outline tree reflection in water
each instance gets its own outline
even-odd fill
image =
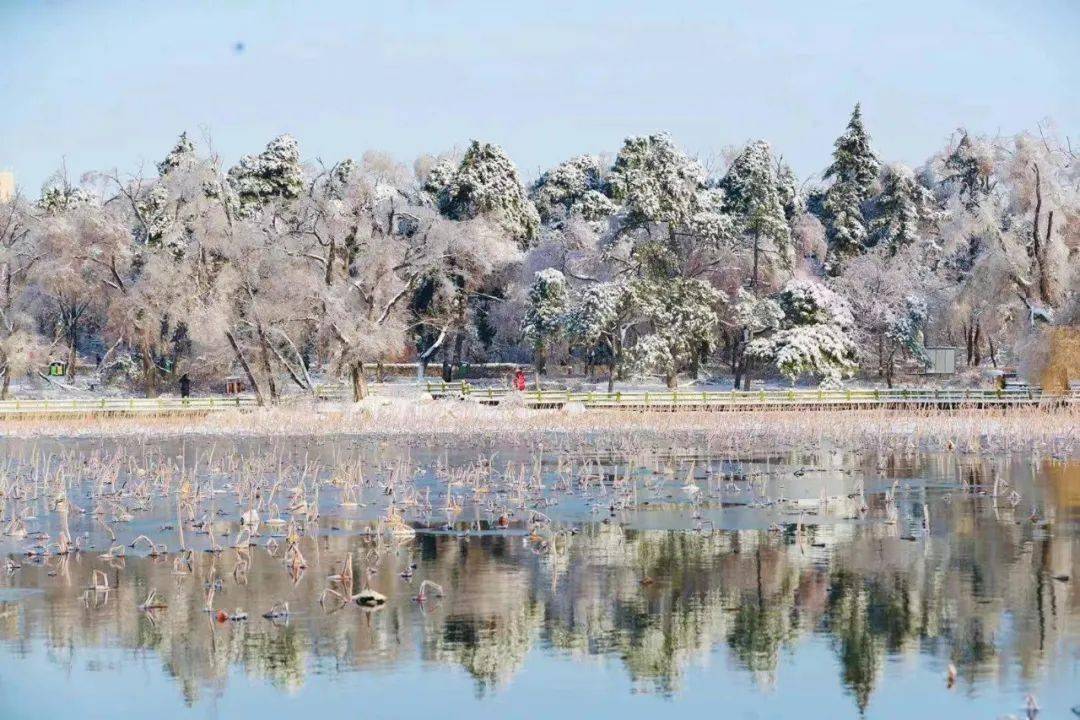
[[[1029,679],[1076,652],[1080,595],[1054,575],[1077,575],[1075,505],[1080,466],[1044,462],[1028,469],[1027,488],[1053,523],[1031,522],[1026,511],[962,489],[965,484],[986,485],[988,473],[1018,473],[1024,464],[974,460],[964,468],[938,456],[888,465],[891,476],[956,478],[897,497],[894,523],[873,513],[881,498],[870,497],[867,518],[790,518],[780,526],[737,529],[647,529],[632,522],[587,522],[543,551],[520,531],[472,535],[426,533],[381,549],[370,585],[390,598],[385,608],[370,613],[351,605],[329,613],[316,602],[326,577],[348,553],[369,557],[373,541],[348,533],[319,535],[304,552],[310,566],[295,585],[277,560],[257,548],[244,583],[233,580],[233,553],[196,553],[194,574],[176,575],[170,558],[127,557],[109,575],[116,588],[105,605],[95,610],[77,602],[85,577],[102,563],[92,553],[70,558],[53,577],[49,567],[30,563],[0,581],[0,632],[4,653],[18,658],[40,644],[58,665],[76,664],[84,648],[117,647],[130,651],[124,658],[155,659],[179,684],[185,703],[194,703],[202,693],[227,693],[230,673],[239,670],[289,693],[301,689],[310,673],[339,674],[420,663],[433,668],[458,665],[474,678],[478,695],[496,693],[525,666],[532,651],[578,659],[595,655],[621,662],[638,690],[676,696],[688,665],[719,655],[762,688],[774,687],[783,653],[819,637],[829,642],[838,666],[838,678],[861,711],[871,702],[890,656],[958,667],[960,683],[975,686],[1010,672]],[[212,570],[225,579],[219,605],[247,609],[251,621],[218,623],[205,611],[202,581]],[[164,592],[169,609],[147,614],[136,609],[151,587]],[[413,602],[416,587],[425,577],[445,587],[445,597]],[[289,622],[271,623],[258,616],[278,599],[290,602]],[[417,567],[409,583],[400,574],[415,562]]]

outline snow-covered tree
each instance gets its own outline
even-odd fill
[[[607,182],[612,198],[622,205],[608,243],[608,253],[623,269],[653,280],[702,274],[718,263],[718,254],[727,248],[733,235],[731,219],[723,212],[723,190],[707,186],[705,170],[682,152],[666,133],[628,138],[619,152]]]
[[[566,316],[566,330],[571,340],[584,346],[589,365],[604,365],[608,367],[608,391],[613,391],[615,378],[620,369],[628,332],[635,322],[633,295],[630,288],[625,282],[615,281],[587,285],[577,294]]]
[[[93,205],[95,201],[94,197],[82,188],[70,186],[66,182],[46,187],[37,203],[38,208],[46,214],[51,215],[85,206]]]
[[[456,220],[469,220],[481,217],[491,219],[522,247],[526,247],[537,238],[540,222],[537,210],[520,182],[516,166],[498,145],[473,140],[455,169],[444,162],[437,164],[429,171],[426,187],[434,196],[440,210],[446,217]]]
[[[606,196],[605,169],[598,157],[590,155],[583,155],[564,162],[541,175],[533,187],[533,195],[542,222],[550,224],[577,215],[587,221],[599,221],[605,219],[616,211],[617,206]]]
[[[609,179],[612,195],[624,208],[630,224],[666,223],[676,228],[688,226],[695,215],[702,210],[701,194],[705,187],[706,174],[701,166],[683,153],[667,133],[627,138],[615,161]]]
[[[182,132],[174,146],[167,155],[157,166],[158,173],[162,176],[166,175],[170,172],[196,162],[196,153],[195,146],[188,137],[186,132]]]
[[[33,292],[35,285],[32,271],[40,259],[33,234],[34,220],[32,209],[21,197],[17,196],[0,203],[0,400],[6,400],[12,378],[26,372],[32,364],[43,360],[45,345],[35,326],[33,311]]]
[[[944,173],[943,181],[955,186],[960,197],[969,210],[974,209],[991,191],[990,177],[993,167],[993,158],[986,143],[972,140],[967,132],[963,130],[961,138],[955,149],[944,158],[942,162]]]
[[[721,183],[725,193],[725,209],[734,219],[738,232],[747,239],[746,244],[752,259],[752,269],[749,283],[752,288],[758,286],[761,271],[773,268],[790,269],[795,259],[784,201],[794,202],[791,187],[782,187],[770,146],[765,141],[757,141],[748,145],[735,159]]]
[[[878,246],[859,257],[851,259],[845,267],[844,273],[831,281],[831,286],[850,303],[855,321],[853,334],[861,364],[868,373],[872,372],[891,385],[898,357],[908,357],[919,363],[924,362],[923,335],[928,308],[928,299],[937,298],[942,294],[941,282],[932,269],[933,258],[928,256],[925,248],[914,246],[902,247],[894,255],[888,246]]]
[[[543,374],[546,369],[547,354],[551,344],[564,334],[568,300],[568,289],[565,275],[556,269],[548,268],[536,273],[532,284],[529,290],[525,316],[522,328],[525,336],[532,342],[534,353],[534,364],[538,373]]]
[[[793,223],[797,217],[805,211],[805,200],[799,190],[794,172],[790,166],[781,160],[777,160],[776,170],[776,186],[784,212],[789,224]]]
[[[863,214],[863,204],[873,195],[879,170],[879,162],[870,145],[870,138],[863,124],[860,105],[856,104],[845,132],[835,141],[833,161],[824,173],[824,180],[832,179],[833,183],[826,192],[823,205],[827,223],[829,244],[834,266],[845,258],[861,253],[865,247],[868,235],[866,219]]]
[[[854,108],[845,131],[835,142],[832,162],[823,175],[825,179],[832,179],[836,182],[850,183],[859,197],[865,200],[873,194],[877,181],[880,163],[871,147],[869,135],[863,123],[860,104],[856,104]]]
[[[915,241],[921,235],[920,228],[934,220],[933,198],[929,191],[920,184],[911,170],[902,164],[895,164],[887,167],[882,185],[882,190],[876,201],[877,214],[870,224],[870,233],[874,244],[886,246],[893,255],[901,248]]]
[[[856,347],[851,335],[854,321],[850,307],[844,299],[820,283],[804,280],[791,280],[776,298],[785,316],[781,329],[765,337],[756,339],[749,344],[748,353],[752,356],[772,362],[781,373],[793,382],[803,375],[817,375],[825,386],[836,386],[843,378],[852,376],[857,369]]]
[[[273,200],[293,200],[299,197],[304,186],[298,143],[291,135],[283,134],[270,141],[262,153],[242,157],[237,165],[228,171],[228,182],[231,189],[236,195],[241,209],[248,211],[264,205]]]
[[[643,370],[656,372],[664,377],[668,387],[675,388],[678,373],[686,369],[696,371],[700,359],[707,356],[714,342],[719,319],[716,307],[722,302],[721,294],[704,281],[695,279],[676,279],[660,283],[649,281],[638,281],[633,285],[634,300],[647,327],[633,348],[635,365]]]

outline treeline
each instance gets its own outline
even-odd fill
[[[297,141],[284,134],[229,169],[184,134],[151,174],[90,173],[74,184],[62,171],[49,180],[37,198],[22,193],[0,206],[0,375],[5,396],[13,378],[36,374],[47,360],[66,356],[69,376],[78,372],[78,357],[93,358],[104,381],[137,383],[150,395],[182,375],[201,382],[240,372],[261,401],[274,401],[288,384],[312,391],[316,375],[346,377],[357,399],[365,395],[365,365],[401,360],[437,361],[532,360],[541,373],[550,362],[574,358],[600,377],[660,376],[674,387],[679,377],[726,370],[744,387],[755,372],[836,384],[859,373],[891,383],[896,371],[925,364],[927,343],[958,345],[967,364],[1014,364],[1038,355],[1044,325],[1076,325],[1080,314],[1080,164],[1069,142],[1044,129],[1011,137],[978,138],[961,131],[916,170],[879,161],[857,105],[824,173],[801,183],[769,144],[760,140],[725,153],[720,171],[709,172],[665,134],[628,138],[614,157],[584,155],[562,162],[526,187],[512,161],[495,145],[474,141],[463,151],[419,158],[410,169],[374,151],[357,160],[303,162]]]

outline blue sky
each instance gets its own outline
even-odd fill
[[[183,129],[201,138],[206,131],[227,163],[261,148],[276,134],[289,131],[299,139],[304,156],[331,160],[382,149],[409,163],[419,154],[463,146],[471,137],[500,143],[528,177],[576,153],[616,151],[624,136],[668,129],[688,151],[707,159],[734,144],[765,137],[802,177],[820,172],[854,102],[860,101],[876,147],[884,159],[918,163],[961,125],[982,133],[1012,133],[1050,117],[1075,140],[1080,133],[1080,42],[1080,3],[1075,0],[964,0],[687,2],[683,1],[470,2],[409,0],[300,2],[160,2],[0,0],[0,169],[12,169],[27,192],[36,193],[43,180],[65,160],[72,178],[92,169],[150,172]]]

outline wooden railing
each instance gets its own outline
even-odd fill
[[[908,406],[1003,405],[1036,404],[1044,400],[1080,401],[1080,393],[1075,392],[1067,396],[1044,395],[1039,388],[1004,389],[952,388],[898,388],[886,389],[860,388],[833,390],[807,389],[732,391],[695,391],[686,389],[645,391],[588,392],[561,390],[530,390],[520,391],[497,387],[475,387],[466,382],[445,383],[428,381],[427,390],[434,397],[459,397],[495,405],[509,394],[519,392],[523,400],[531,406],[559,406],[570,403],[580,403],[589,408],[622,407],[647,408],[670,408],[677,407],[702,408],[794,406],[803,407],[826,406]]]
[[[13,399],[0,401],[0,416],[48,414],[159,414],[193,412],[198,413],[252,407],[256,405],[255,397],[247,395],[179,398],[102,398],[50,399]]]

